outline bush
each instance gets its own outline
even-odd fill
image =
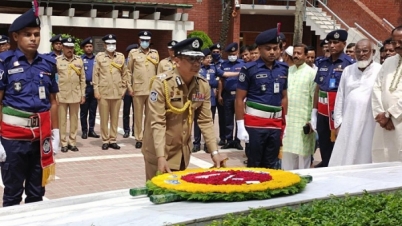
[[[75,54],[80,56],[84,54],[84,51],[81,49],[80,44],[82,40],[75,37],[71,35],[67,34],[62,34],[62,38],[66,38],[70,37],[75,39],[74,54],[75,52]],[[57,34],[52,34],[52,36],[54,36]]]
[[[201,48],[202,50],[206,48],[208,48],[213,45],[213,43],[211,39],[205,32],[201,31],[195,31],[191,32],[188,36],[188,38],[198,37],[199,38],[203,41],[203,46]]]
[[[402,190],[394,193],[390,193],[370,194],[366,192],[361,196],[347,196],[343,198],[332,197],[326,200],[320,200],[298,206],[294,208],[286,207],[274,210],[260,209],[252,209],[247,215],[229,214],[223,220],[215,221],[209,226],[261,226],[265,225],[276,226],[288,225],[297,226],[323,225],[328,226],[347,226],[351,225],[356,226],[381,226],[400,225],[402,221]]]

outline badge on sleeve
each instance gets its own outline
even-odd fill
[[[4,72],[4,71],[0,69],[0,81],[2,79]]]
[[[239,78],[239,82],[244,82],[245,80],[245,76],[247,76],[243,73],[240,73]]]
[[[150,101],[152,102],[156,102],[157,101],[158,93],[155,91],[151,91],[150,96]]]

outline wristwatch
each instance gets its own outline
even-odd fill
[[[386,118],[390,118],[390,116],[391,116],[389,112],[387,112],[389,111],[385,112],[385,116]]]
[[[215,155],[219,154],[218,150],[214,150],[216,151],[211,152],[211,157],[213,157]]]

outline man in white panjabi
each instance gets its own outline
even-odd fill
[[[402,25],[394,29],[391,34],[392,38],[391,43],[394,47],[397,54],[386,59],[381,68],[374,86],[372,99],[373,115],[377,123],[375,131],[375,136],[373,140],[373,145],[372,154],[373,162],[379,162],[402,161],[402,79]]]
[[[337,136],[332,154],[329,162],[329,166],[336,166],[360,164],[372,163],[371,151],[372,149],[372,142],[375,126],[375,121],[372,115],[371,97],[374,84],[381,66],[380,64],[373,62],[373,58],[375,51],[371,42],[367,39],[363,39],[356,43],[355,50],[357,63],[348,66],[344,69],[337,92],[334,111],[334,119]]]

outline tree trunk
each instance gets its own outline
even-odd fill
[[[219,44],[222,46],[225,46],[226,44],[229,30],[231,18],[232,8],[232,0],[225,0],[223,5],[222,16],[222,26],[219,40]]]
[[[293,45],[298,43],[302,43],[303,31],[303,20],[304,22],[303,14],[304,0],[296,0],[296,4],[295,19],[294,28]]]

